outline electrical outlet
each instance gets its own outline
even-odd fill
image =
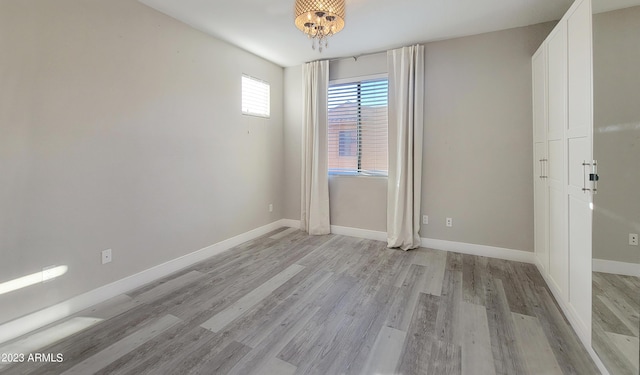
[[[453,223],[452,218],[446,218],[446,226],[448,227],[452,227],[453,225]]]
[[[639,244],[638,239],[638,235],[639,234],[631,233],[629,235],[629,245],[636,246],[640,245]]]
[[[269,212],[273,212],[273,204],[269,204],[268,207]]]
[[[423,215],[422,222],[422,224],[427,225],[428,223],[428,215]]]
[[[108,250],[103,250],[101,253],[102,264],[106,264],[111,262],[112,260],[112,250],[110,249],[106,249]]]

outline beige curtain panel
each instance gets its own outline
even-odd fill
[[[421,194],[423,126],[424,86],[424,47],[418,45],[389,51],[387,55],[389,75],[389,111],[388,136],[389,161],[387,211],[387,226],[388,246],[405,250],[420,247],[420,216]]]
[[[301,229],[313,235],[330,234],[329,209],[327,123],[328,123],[327,102],[329,75],[329,61],[317,61],[308,63],[303,66],[303,80],[304,90],[303,113],[302,146],[302,173],[301,216]]]

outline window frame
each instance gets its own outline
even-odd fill
[[[387,80],[387,137],[388,135],[388,108],[389,104],[388,89],[389,77],[388,73],[381,73],[375,74],[329,80],[328,89],[333,85],[350,84],[348,83],[360,84],[364,81]],[[344,176],[367,177],[377,177],[388,178],[388,165],[387,170],[379,173],[375,173],[358,170],[341,171],[328,168],[328,176]],[[360,153],[362,145],[360,135],[360,128],[362,125],[360,122],[360,115],[358,115],[356,149],[356,153],[359,159],[361,159]],[[358,98],[358,106],[360,109],[361,103],[361,98]],[[329,134],[329,122],[327,121],[327,134]],[[329,96],[327,91],[327,104],[329,101]],[[360,166],[361,161],[359,160],[358,163]],[[387,153],[388,151],[388,143],[387,145]],[[327,120],[329,116],[327,114]]]

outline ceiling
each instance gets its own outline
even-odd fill
[[[311,41],[293,25],[293,0],[138,0],[143,3],[206,33],[228,42],[284,67],[293,66],[312,60],[361,55],[407,45],[482,33],[535,24],[560,19],[574,0],[346,0],[346,26],[342,31],[329,39],[329,48],[320,53],[311,49]],[[595,11],[611,10],[637,4],[640,0],[593,0]]]

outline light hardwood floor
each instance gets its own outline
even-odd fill
[[[5,374],[279,374],[564,374],[597,374],[597,370],[533,265],[426,249],[405,252],[386,248],[386,243],[336,235],[309,236],[298,230],[282,228],[168,277],[90,309],[26,337],[21,338],[0,349],[63,354],[65,361],[58,363],[23,363],[0,368]],[[62,332],[74,332],[78,332],[55,343]]]
[[[592,335],[594,348],[610,372],[615,375],[636,375],[640,373],[639,367],[640,347],[639,343],[640,303],[640,278],[628,276],[593,272],[593,330]]]

